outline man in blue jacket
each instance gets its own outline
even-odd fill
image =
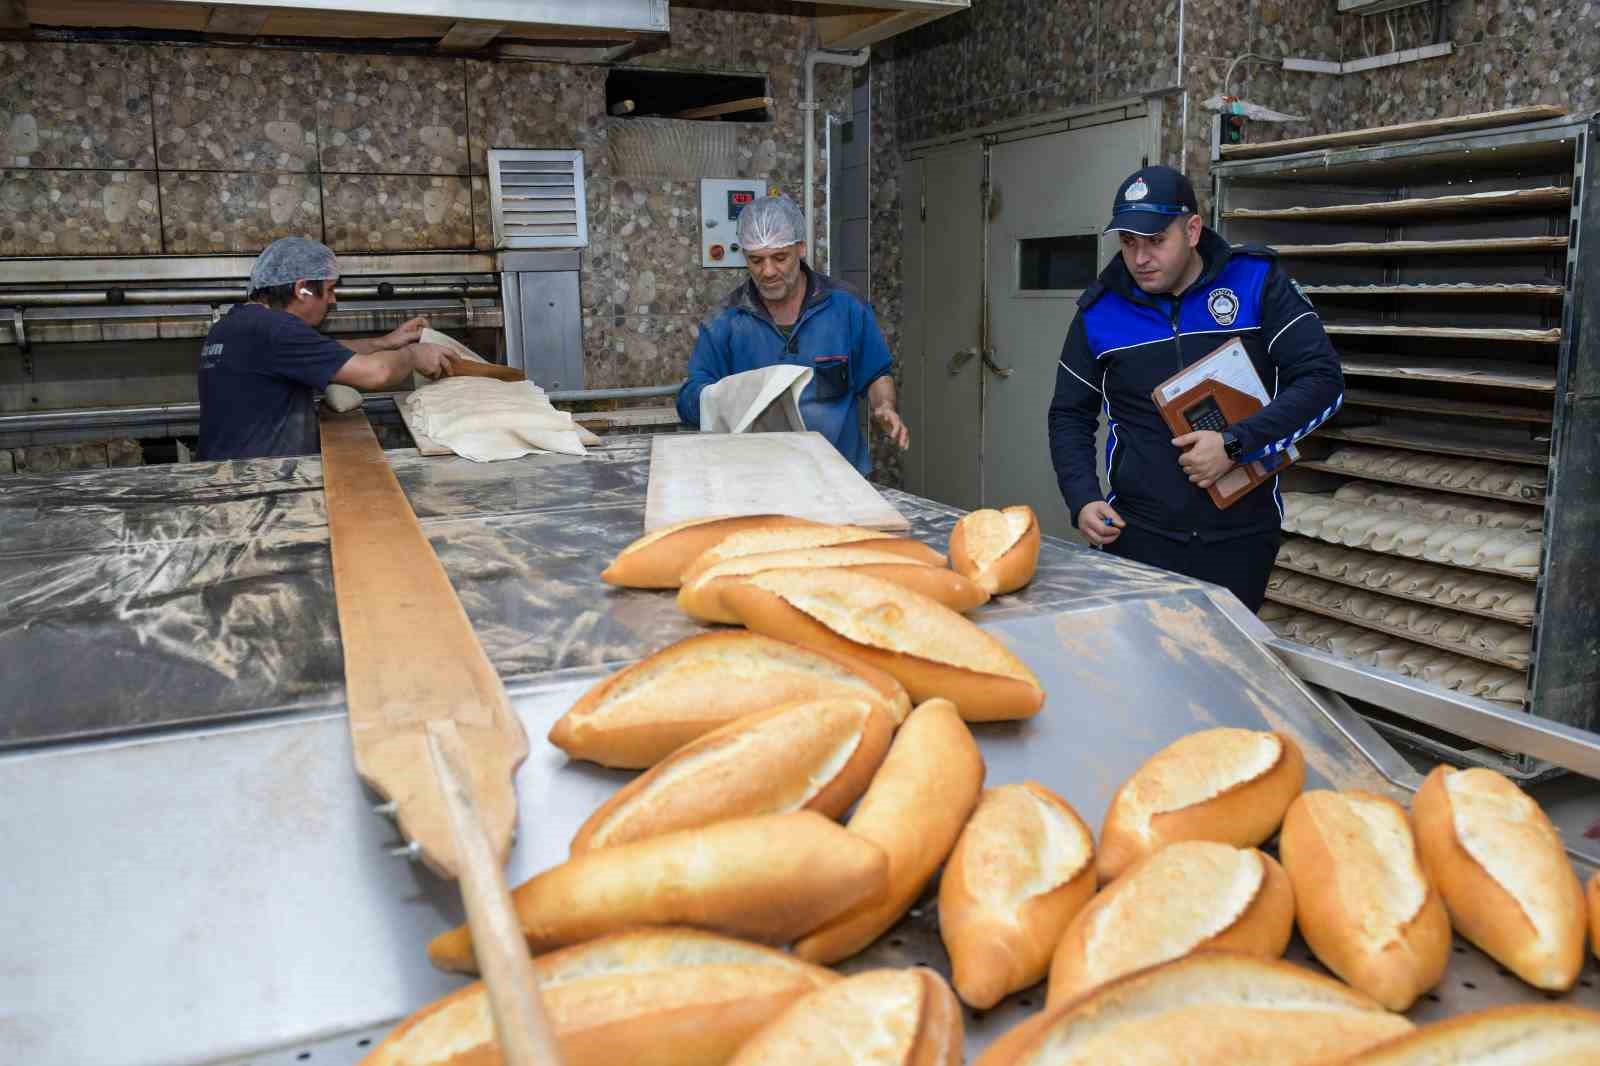
[[[1224,510],[1215,507],[1205,489],[1236,465],[1275,457],[1335,414],[1343,399],[1340,363],[1312,304],[1263,246],[1233,247],[1202,223],[1191,183],[1171,167],[1149,166],[1130,176],[1118,187],[1107,232],[1118,232],[1122,250],[1081,298],[1062,351],[1049,421],[1050,446],[1059,486],[1077,527],[1090,544],[1114,554],[1228,587],[1251,610],[1259,609],[1280,541],[1281,500],[1275,478]],[[1272,402],[1221,432],[1206,430],[1173,437],[1151,398],[1157,385],[1233,338],[1242,340]],[[1110,490],[1102,499],[1093,440],[1102,411],[1108,422],[1106,464]]]
[[[909,432],[897,413],[890,354],[871,308],[846,285],[811,269],[805,262],[805,217],[799,206],[785,196],[759,198],[744,207],[738,218],[737,237],[748,263],[749,277],[703,322],[690,360],[688,378],[677,398],[677,410],[684,424],[701,425],[701,393],[706,387],[732,375],[786,364],[811,368],[814,376],[800,397],[799,408],[807,429],[822,433],[864,475],[871,472],[871,459],[858,412],[859,397],[866,395],[873,419],[902,450],[909,446]]]

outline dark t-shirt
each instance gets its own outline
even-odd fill
[[[325,389],[354,352],[288,313],[251,302],[238,305],[210,329],[202,349],[198,379],[201,411],[198,458],[205,460],[315,454],[320,448],[314,404],[314,392]]]

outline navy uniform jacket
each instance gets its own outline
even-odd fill
[[[859,423],[858,400],[875,380],[891,371],[891,355],[871,309],[848,285],[801,264],[806,278],[806,293],[800,314],[787,339],[772,319],[751,280],[739,285],[700,327],[699,336],[689,362],[688,377],[677,398],[677,410],[684,424],[699,426],[700,392],[708,385],[733,374],[786,363],[813,368],[814,377],[801,394],[799,407],[807,429],[822,433],[864,476],[872,471],[870,453]]]
[[[1182,472],[1172,433],[1155,406],[1151,393],[1159,384],[1236,336],[1243,342],[1273,402],[1254,415],[1230,427],[1243,446],[1243,463],[1281,452],[1331,417],[1343,401],[1343,382],[1339,360],[1311,303],[1278,265],[1270,249],[1250,246],[1234,249],[1208,227],[1198,246],[1205,262],[1201,274],[1180,299],[1140,291],[1118,255],[1081,298],[1061,354],[1054,399],[1049,410],[1050,447],[1059,486],[1074,521],[1085,504],[1101,499],[1093,445],[1099,413],[1106,412],[1109,431],[1105,457],[1111,490],[1107,497],[1128,524],[1181,539],[1221,540],[1278,528],[1282,510],[1276,479],[1223,511]]]

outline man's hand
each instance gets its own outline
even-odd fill
[[[1102,547],[1113,542],[1118,538],[1125,523],[1109,503],[1102,501],[1095,501],[1083,506],[1077,517],[1077,527],[1092,546]]]
[[[880,404],[873,408],[873,417],[880,427],[901,450],[906,450],[909,446],[910,435],[908,430],[892,403]]]
[[[407,321],[380,339],[381,347],[389,349],[399,349],[419,342],[422,331],[428,327],[429,323],[426,317],[418,316]]]
[[[1220,432],[1202,430],[1173,438],[1171,444],[1184,450],[1179,458],[1179,465],[1192,483],[1203,489],[1208,488],[1236,464],[1226,456]]]
[[[411,346],[414,370],[430,379],[436,379],[449,374],[449,350],[440,345],[425,343],[418,343]]]

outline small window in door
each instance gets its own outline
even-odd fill
[[[1098,276],[1099,238],[1095,235],[1028,238],[1019,241],[1019,291],[1081,290],[1089,287]]]

